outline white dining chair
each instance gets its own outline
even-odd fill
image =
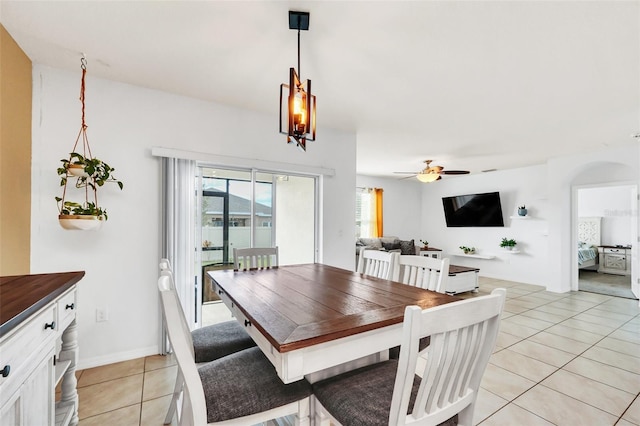
[[[234,262],[234,270],[239,271],[239,270],[262,269],[266,269],[278,267],[279,263],[279,258],[278,247],[256,248],[233,248]]]
[[[394,263],[392,280],[401,283],[422,288],[428,290],[444,293],[447,278],[449,271],[449,258],[438,259],[424,256],[412,255],[399,255],[394,258]],[[399,359],[400,347],[393,347],[389,349],[389,358]],[[429,346],[430,342],[430,337],[425,337],[420,340],[419,349],[421,352]]]
[[[444,293],[449,272],[449,266],[450,262],[449,258],[438,259],[424,256],[410,255],[400,255],[395,258],[392,280],[406,284],[438,292]]]
[[[400,255],[396,252],[389,252],[377,250],[363,250],[360,254],[357,268],[357,272],[363,274],[379,278],[388,279],[392,279],[393,269],[395,258]]]
[[[163,274],[157,279],[163,313],[170,341],[174,351],[180,375],[183,379],[181,410],[176,410],[178,414],[178,424],[182,426],[224,425],[249,425],[293,415],[295,425],[309,425],[309,404],[311,392],[311,386],[305,379],[285,385],[277,375],[273,366],[257,347],[246,349],[197,367],[194,361],[188,326],[175,293],[171,288],[171,275]]]
[[[323,416],[330,419],[334,424],[379,426],[396,425],[437,425],[441,424],[471,426],[480,383],[495,344],[506,294],[504,288],[494,289],[490,295],[458,301],[423,310],[417,306],[410,306],[405,309],[400,359],[381,362],[326,379],[313,384],[313,403],[317,422]],[[421,369],[421,377],[415,374],[419,359],[418,340],[431,335],[430,355]]]
[[[189,343],[193,350],[193,355],[195,363],[202,363],[212,361],[239,351],[256,346],[256,344],[238,321],[232,320],[206,326],[190,331],[181,304],[179,309],[189,336]],[[183,385],[183,380],[179,372],[174,387],[173,397],[166,415],[164,424],[170,424],[175,413],[179,396]],[[164,257],[159,264],[161,274],[169,277],[170,289],[178,300],[171,266],[171,262]]]

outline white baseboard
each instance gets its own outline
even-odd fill
[[[111,353],[107,355],[84,359],[79,359],[76,369],[79,370],[101,366],[148,356],[161,353],[157,345],[156,346],[152,346],[124,352],[115,353]]]

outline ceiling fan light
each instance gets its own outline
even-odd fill
[[[424,183],[428,183],[433,182],[439,178],[439,174],[435,173],[420,173],[416,175],[416,176],[418,180]]]

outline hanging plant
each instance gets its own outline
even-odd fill
[[[58,205],[59,215],[59,223],[63,228],[83,230],[99,228],[108,217],[105,209],[101,208],[98,203],[97,189],[108,182],[116,183],[122,191],[124,184],[113,176],[114,168],[103,161],[92,156],[86,131],[87,127],[85,120],[85,90],[86,60],[83,56],[81,60],[82,76],[80,98],[82,105],[82,122],[80,131],[68,159],[61,159],[62,166],[57,169],[57,173],[61,177],[60,184],[63,188],[62,197],[55,197]],[[75,181],[73,186],[77,189],[84,190],[84,202],[67,201],[67,187],[70,180]],[[82,140],[81,153],[76,151],[80,141]]]

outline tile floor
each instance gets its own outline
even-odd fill
[[[484,426],[509,425],[568,425],[595,426],[614,425],[623,426],[640,425],[640,312],[638,301],[584,292],[560,294],[547,292],[538,286],[481,278],[479,294],[485,294],[497,287],[507,287],[507,301],[496,348],[484,376],[479,394],[474,423]],[[161,425],[169,403],[177,368],[171,357],[152,356],[77,372],[80,403],[80,425]],[[206,315],[209,321],[227,318],[227,313]],[[219,304],[212,304],[206,311],[224,311]],[[467,293],[465,297],[474,297],[474,293]]]

